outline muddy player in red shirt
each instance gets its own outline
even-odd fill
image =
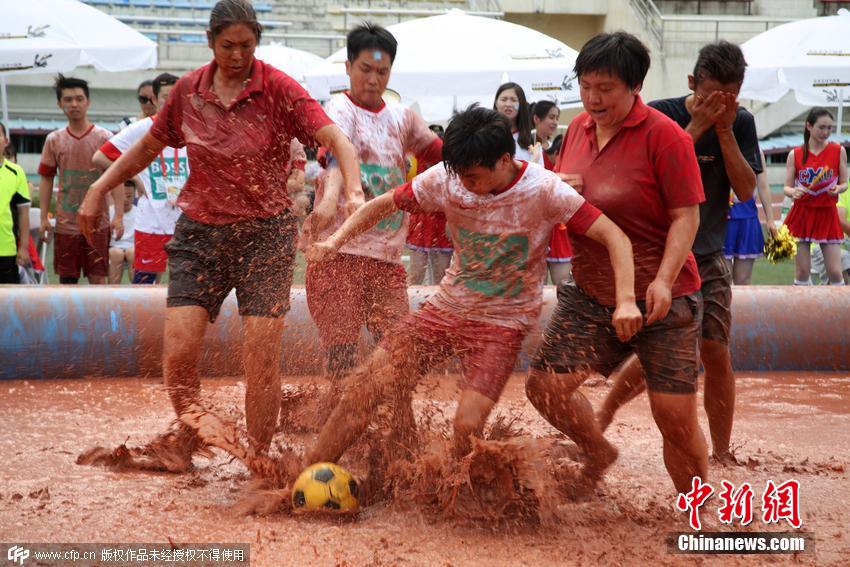
[[[207,34],[214,61],[180,78],[147,134],[120,157],[90,189],[79,215],[81,229],[89,238],[100,209],[98,197],[144,169],[166,147],[187,147],[191,173],[177,200],[183,212],[168,247],[170,275],[164,337],[163,369],[168,393],[178,416],[201,393],[197,365],[207,324],[214,321],[226,296],[235,288],[244,330],[243,356],[247,381],[246,418],[251,447],[260,454],[268,449],[277,423],[281,396],[279,365],[283,317],[288,310],[298,228],[287,189],[291,140],[295,137],[310,145],[318,143],[332,150],[337,159],[344,179],[344,190],[350,201],[363,203],[359,169],[353,145],[295,80],[253,57],[262,29],[248,0],[220,0],[212,10]],[[181,471],[189,468],[198,437],[183,425],[137,451],[136,457],[150,467]]]
[[[644,104],[639,95],[650,61],[648,50],[637,38],[624,32],[597,35],[584,45],[575,64],[584,110],[571,123],[554,171],[582,178],[583,196],[619,226],[632,241],[635,267],[635,293],[646,323],[630,340],[624,340],[610,322],[623,290],[613,288],[614,279],[605,248],[583,235],[571,234],[574,251],[573,282],[558,287],[558,305],[544,333],[543,342],[530,371],[527,383],[528,398],[550,423],[573,439],[585,453],[584,477],[591,486],[617,457],[617,450],[603,437],[591,406],[578,388],[594,371],[607,376],[633,352],[644,367],[652,412],[664,440],[664,461],[678,491],[687,492],[693,475],[706,476],[707,448],[696,414],[696,390],[701,304],[699,300],[700,279],[691,249],[699,222],[699,203],[705,200],[692,139],[668,117]]]

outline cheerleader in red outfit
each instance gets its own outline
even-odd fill
[[[847,189],[848,172],[846,151],[841,145],[827,141],[833,129],[833,117],[826,109],[817,107],[811,110],[806,120],[803,145],[789,152],[786,166],[785,194],[795,200],[785,220],[788,230],[798,241],[796,265],[795,285],[810,285],[811,254],[810,243],[818,243],[821,248],[830,285],[843,285],[840,244],[843,240],[843,234],[837,211],[838,195]]]
[[[556,104],[551,101],[539,101],[531,105],[531,112],[535,130],[535,137],[534,156],[541,155],[542,160],[534,159],[535,162],[540,163],[548,170],[553,170],[560,145],[550,141],[557,130],[560,112]],[[565,224],[559,223],[553,229],[550,239],[550,243],[546,259],[552,281],[555,285],[570,278],[571,270],[572,249]]]

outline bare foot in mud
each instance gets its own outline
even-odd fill
[[[188,472],[192,467],[192,455],[200,450],[209,457],[209,451],[201,447],[198,438],[191,429],[181,424],[174,424],[168,431],[155,437],[151,442],[139,447],[129,447],[123,444],[113,449],[97,446],[83,452],[76,458],[76,465],[104,466],[116,471],[131,470],[139,470],[178,473]]]
[[[600,430],[603,434],[609,426],[613,420],[614,414],[602,409],[597,411],[595,417]]]
[[[242,492],[239,499],[231,508],[232,512],[239,516],[247,516],[252,515],[265,516],[280,513],[291,513],[291,487],[276,488],[266,479],[256,478],[251,480]]]
[[[601,478],[606,470],[618,459],[619,450],[606,440],[604,440],[604,444],[600,445],[595,451],[586,454],[586,462],[582,469],[582,474],[590,482],[595,485]]]
[[[743,466],[738,460],[731,451],[726,451],[721,453],[712,453],[710,460],[711,464],[723,467]]]

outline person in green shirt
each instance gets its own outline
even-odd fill
[[[27,180],[24,170],[16,164],[2,157],[0,167],[0,284],[20,284],[19,266],[28,266],[30,262],[28,243],[30,198]],[[0,122],[0,157],[3,155],[9,142],[5,125]],[[15,232],[23,236],[18,242]]]

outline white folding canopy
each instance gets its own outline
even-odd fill
[[[844,102],[846,87],[850,86],[850,13],[842,9],[839,15],[800,20],[777,26],[750,39],[741,46],[748,64],[740,96],[747,99],[775,102],[784,96],[789,90],[793,90],[797,101],[804,105],[837,106],[839,110],[838,122],[840,131]]]
[[[312,69],[322,64],[324,60],[320,57],[309,52],[289,47],[276,43],[272,43],[258,47],[255,54],[257,58],[269,64],[282,71],[303,85],[306,85],[305,80],[305,74]]]
[[[111,16],[76,0],[16,0],[4,2],[0,15],[0,79],[2,83],[3,117],[8,120],[7,104],[5,90],[5,78],[11,75],[32,74],[51,74],[70,71],[79,66],[92,65],[98,70],[114,72],[157,67],[157,44]]]

